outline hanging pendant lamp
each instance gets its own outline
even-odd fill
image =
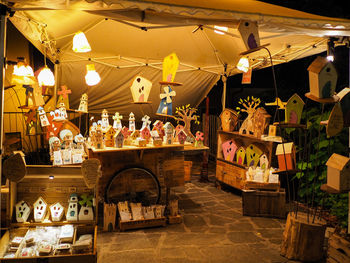
[[[89,64],[87,65],[86,66],[87,70],[87,74],[85,76],[86,84],[90,86],[93,86],[99,83],[101,79],[98,73],[96,72],[94,64]]]
[[[42,68],[38,76],[38,78],[39,86],[54,86],[55,84],[55,80],[53,72],[45,65],[44,68]]]
[[[73,39],[73,51],[79,53],[83,53],[91,51],[91,48],[85,35],[82,31],[80,31],[76,33]]]
[[[35,83],[34,73],[32,68],[28,65],[26,63],[23,57],[19,57],[18,60],[17,65],[14,65],[14,68],[12,76],[12,84],[31,85]]]
[[[248,72],[249,68],[249,61],[247,57],[241,57],[236,67],[241,71],[246,72],[244,73]]]

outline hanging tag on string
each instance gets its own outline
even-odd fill
[[[244,72],[243,71],[242,78],[242,84],[251,84],[252,69],[250,67],[249,69],[246,73]]]

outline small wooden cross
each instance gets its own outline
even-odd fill
[[[71,94],[72,93],[71,90],[68,89],[67,86],[63,85],[62,87],[61,85],[61,90],[57,92],[58,95],[62,95],[63,98],[66,99],[68,98],[68,94]]]

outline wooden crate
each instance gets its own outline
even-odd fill
[[[285,193],[284,189],[280,189],[280,191],[265,191],[243,190],[242,195],[243,216],[252,216],[269,217],[286,218],[286,212]]]
[[[168,224],[178,224],[182,223],[182,217],[181,215],[173,216],[169,215],[168,218]]]
[[[327,262],[330,263],[349,263],[350,261],[350,242],[344,238],[335,233],[330,236],[328,241],[327,258]]]
[[[166,226],[166,217],[160,217],[162,218],[147,219],[139,220],[121,221],[119,217],[119,227],[120,231],[130,230],[133,229],[148,228],[153,227]]]
[[[218,181],[234,187],[239,189],[243,189],[244,187],[245,175],[246,170],[242,167],[233,164],[223,160],[217,160],[216,174],[216,178]]]

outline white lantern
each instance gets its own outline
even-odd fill
[[[85,77],[85,78],[87,85],[92,86],[93,86],[99,83],[101,79],[98,73],[96,72],[94,64],[89,64],[85,67],[87,68],[87,73]]]

